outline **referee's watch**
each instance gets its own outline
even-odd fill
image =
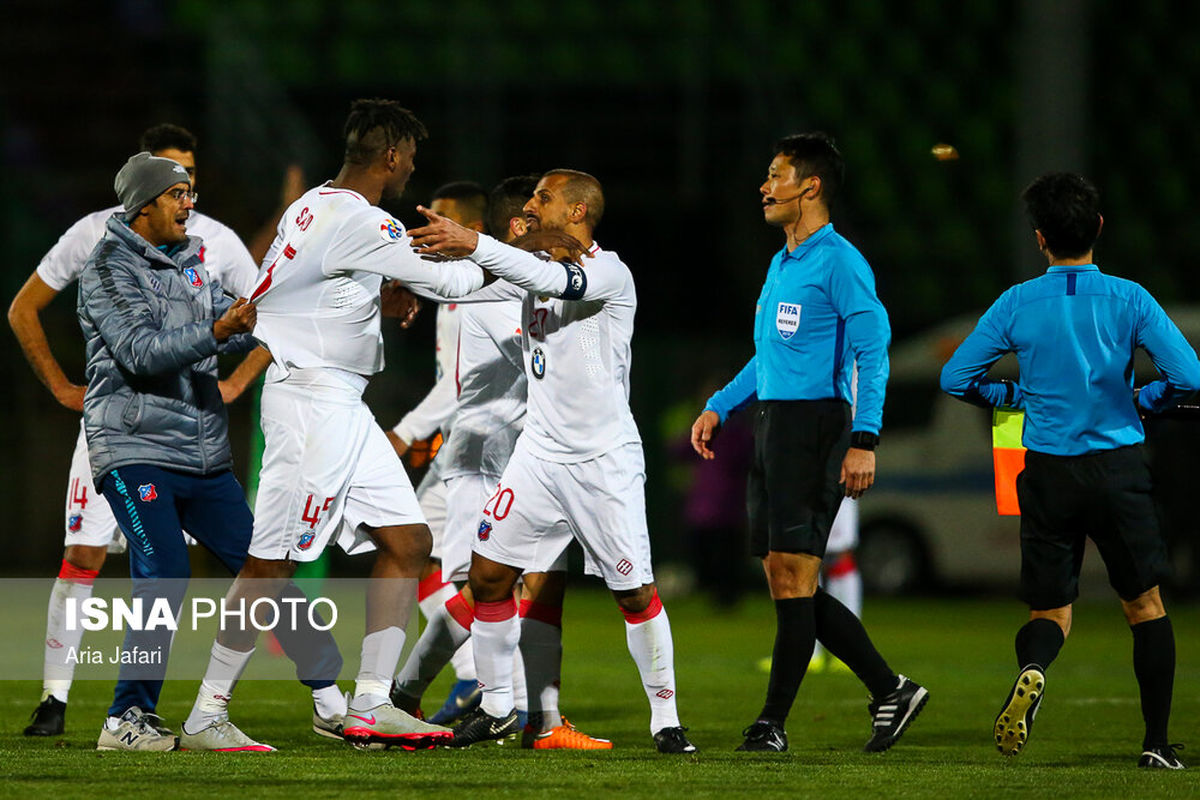
[[[870,451],[874,451],[879,441],[879,437],[877,434],[865,431],[855,431],[851,433],[850,442],[850,446],[854,448]]]

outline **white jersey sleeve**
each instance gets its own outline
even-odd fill
[[[456,304],[438,305],[436,320],[436,381],[434,386],[421,402],[404,416],[392,431],[409,443],[430,437],[439,429],[448,435],[457,404],[457,387],[456,383],[459,340],[459,324],[461,313]]]
[[[360,210],[345,221],[335,243],[328,253],[324,266],[327,275],[333,275],[345,265],[352,265],[352,269],[370,272],[401,281],[407,287],[426,290],[440,296],[451,298],[469,293],[483,286],[483,274],[480,268],[466,260],[446,261],[432,261],[421,258],[412,247],[411,240],[402,224],[377,207],[369,206]]]
[[[35,271],[43,282],[56,292],[60,292],[77,279],[93,249],[104,235],[107,219],[121,209],[114,207],[87,215],[75,222],[43,257]]]
[[[471,260],[498,276],[534,294],[551,296],[570,301],[590,300],[619,301],[627,294],[627,269],[622,265],[616,268],[610,260],[592,258],[599,249],[595,245],[584,258],[583,265],[545,260],[533,254],[500,242],[491,237],[480,234],[475,252],[470,256]]]

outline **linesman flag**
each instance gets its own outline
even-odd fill
[[[1020,516],[1020,511],[1016,488],[1016,478],[1024,468],[1026,448],[1022,444],[1024,413],[1018,410],[993,408],[992,430],[996,501],[998,514],[1004,516]]]

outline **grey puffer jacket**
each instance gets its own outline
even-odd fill
[[[114,216],[106,223],[106,233],[91,254],[80,277],[77,312],[86,342],[88,388],[84,400],[84,420],[92,473],[97,487],[106,474],[126,464],[148,464],[203,476],[232,467],[227,417],[218,386],[216,354],[246,352],[258,345],[250,334],[239,334],[219,344],[212,334],[212,324],[233,304],[203,267],[203,241],[195,237],[164,254]]]

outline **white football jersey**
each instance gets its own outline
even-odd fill
[[[491,285],[469,299],[522,298],[522,345],[528,384],[527,416],[522,437],[533,454],[548,461],[571,463],[584,461],[641,439],[628,403],[633,325],[636,308],[636,296],[632,274],[616,254],[594,245],[582,266],[549,261],[482,235],[471,260],[511,283]]]
[[[452,419],[452,430],[436,458],[443,479],[478,473],[499,477],[508,461],[524,423],[527,385],[522,352],[521,301],[511,300],[458,306],[459,329],[457,370],[452,374],[457,390],[457,408]]]
[[[258,269],[246,247],[234,231],[212,218],[192,210],[187,221],[187,234],[203,239],[204,244],[200,254],[207,272],[230,292],[242,297],[248,297],[254,286]],[[60,292],[77,279],[91,253],[104,234],[107,221],[113,214],[123,210],[120,206],[88,214],[72,225],[46,254],[37,267],[36,273],[51,289]]]
[[[440,429],[448,437],[456,405],[456,386],[454,378],[458,348],[460,308],[456,303],[440,303],[437,308],[435,330],[435,385],[421,402],[404,416],[393,429],[394,433],[408,443],[429,438]]]
[[[424,260],[413,251],[410,238],[401,223],[354,191],[334,188],[327,184],[309,190],[286,209],[251,296],[259,306],[255,336],[271,351],[275,365],[283,370],[330,367],[366,376],[379,372],[384,364],[379,291],[384,277],[397,279],[406,285],[452,298],[481,287],[484,276],[478,266],[465,262],[436,262]]]

